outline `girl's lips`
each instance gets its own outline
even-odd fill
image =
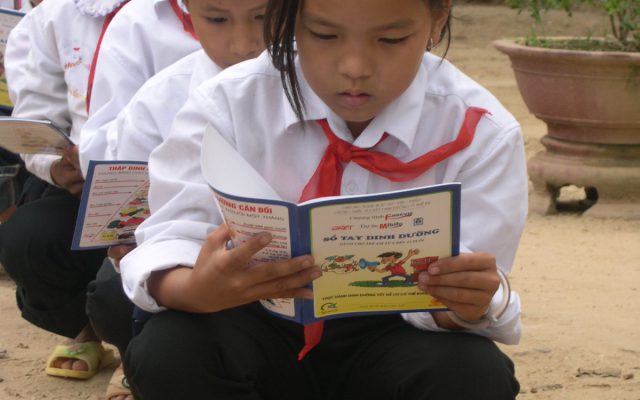
[[[343,104],[348,107],[359,107],[364,105],[370,100],[371,96],[365,93],[359,93],[341,92],[339,96]]]

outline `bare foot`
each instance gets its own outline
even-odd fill
[[[88,371],[89,367],[85,361],[72,358],[65,358],[61,357],[55,359],[52,363],[54,368],[62,369],[66,369],[78,371]],[[88,324],[75,338],[65,344],[70,345],[77,344],[91,341],[95,341],[100,342],[92,328]]]
[[[88,367],[87,363],[81,360],[69,358],[57,358],[52,363],[54,368],[62,369],[66,369],[80,371],[87,371]],[[73,343],[75,342],[70,342]]]
[[[118,396],[112,397],[108,400],[134,400],[133,396],[132,395],[128,395],[124,396],[120,395]]]
[[[126,378],[125,378],[122,364],[115,370],[107,388],[106,399],[109,400],[134,400],[133,396],[130,392],[129,386]]]

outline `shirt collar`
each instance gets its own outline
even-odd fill
[[[379,115],[375,117],[354,143],[358,147],[367,148],[372,147],[379,142],[383,134],[387,133],[398,140],[405,146],[407,151],[412,147],[416,136],[423,109],[427,84],[427,68],[421,63],[415,78],[403,94],[386,107]],[[323,119],[327,119],[331,128],[337,136],[346,141],[351,143],[353,140],[345,121],[335,114],[317,95],[309,85],[303,74],[298,61],[296,61],[296,68],[301,94],[305,102],[304,120],[308,122]],[[287,128],[300,123],[293,108],[283,93],[283,99],[285,103],[285,124]]]
[[[113,11],[123,3],[128,0],[75,0],[76,7],[82,14],[94,17],[104,17]]]
[[[185,14],[189,14],[188,7],[187,9],[186,5],[185,5],[183,0],[177,0],[177,3],[180,8]],[[166,0],[156,0],[156,2],[164,1],[168,1]]]
[[[223,69],[219,66],[207,55],[203,49],[196,51],[195,61],[193,60],[195,64],[193,69],[191,81],[190,80],[189,94],[193,91],[202,83],[214,76],[220,73]]]
[[[187,7],[185,5],[183,0],[177,0],[177,2],[181,10],[187,14],[189,14]],[[159,7],[160,5],[160,3],[169,3],[170,0],[153,0],[154,7]]]

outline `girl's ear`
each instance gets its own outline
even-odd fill
[[[441,42],[443,32],[449,18],[453,0],[442,0],[441,7],[431,7],[432,17],[432,24],[431,28],[430,37],[432,40],[433,47],[437,45]]]
[[[182,0],[184,5],[190,13],[190,9],[189,0]]]

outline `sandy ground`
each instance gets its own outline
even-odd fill
[[[524,334],[520,346],[502,346],[515,362],[522,389],[519,399],[595,399],[640,400],[640,221],[600,220],[574,214],[544,216],[530,215],[511,277],[512,285],[522,296]],[[456,9],[453,43],[447,57],[498,96],[522,123],[529,158],[542,148],[538,141],[545,131],[544,125],[529,114],[518,93],[508,60],[492,47],[492,41],[502,37],[523,35],[529,25],[529,18],[501,6],[464,5]],[[13,284],[0,274],[0,399],[101,399],[113,368],[106,369],[88,382],[69,381],[45,376],[42,368],[49,352],[61,339],[32,327],[21,319],[14,304]],[[578,35],[590,32],[596,35],[606,30],[606,17],[590,12],[579,12],[571,20],[558,13],[551,14],[546,30],[548,34]]]

